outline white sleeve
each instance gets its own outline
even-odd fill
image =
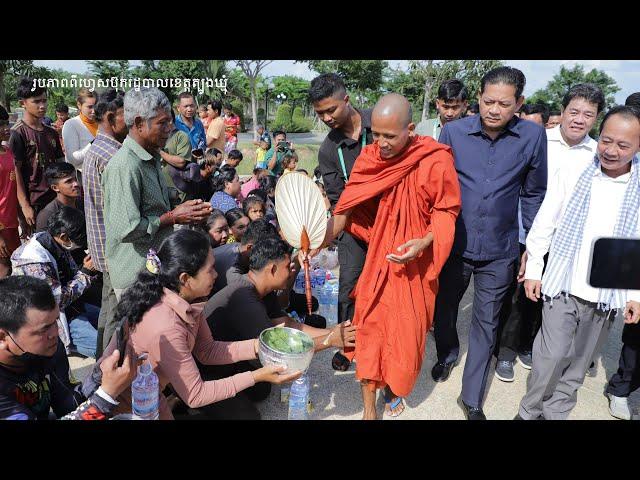
[[[62,129],[62,134],[65,150],[65,158],[67,162],[73,165],[77,168],[82,168],[82,159],[79,163],[72,154],[80,149],[80,137],[77,128],[77,117],[75,117],[65,122]]]
[[[535,218],[530,231],[526,238],[527,261],[525,275],[525,279],[534,280],[541,280],[544,267],[544,257],[548,252],[556,228],[560,220],[563,207],[568,190],[565,181],[561,175],[556,175],[553,179],[549,179],[547,191],[543,202]]]

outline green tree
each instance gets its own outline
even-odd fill
[[[274,121],[273,130],[280,130],[289,131],[291,126],[292,120],[292,109],[289,104],[283,103],[278,107]]]
[[[294,107],[298,104],[303,104],[306,102],[306,98],[310,84],[310,82],[299,77],[288,75],[283,76],[278,76],[273,78],[274,90],[273,88],[274,93],[281,93],[286,95],[287,101],[290,101]]]
[[[301,62],[307,63],[311,69],[321,74],[328,73],[336,73],[341,76],[347,88],[351,93],[351,98],[357,105],[362,106],[369,104],[376,99],[383,84],[385,71],[388,67],[388,62],[381,60],[305,60]]]
[[[0,102],[6,108],[8,112],[11,112],[11,101],[15,99],[15,91],[17,87],[18,80],[20,76],[28,76],[33,75],[35,67],[32,60],[0,60]]]
[[[585,73],[583,66],[578,64],[572,68],[562,67],[547,84],[545,88],[536,91],[527,99],[527,103],[545,103],[553,110],[560,110],[563,97],[572,86],[582,83],[591,83],[596,85],[601,88],[604,94],[606,103],[606,110],[615,104],[615,95],[620,89],[614,79],[601,70],[593,69]]]
[[[260,72],[273,61],[271,60],[238,60],[234,63],[242,70],[249,82],[250,97],[251,103],[251,109],[253,126],[257,125],[257,86],[260,79]],[[257,140],[257,133],[254,127],[254,140]]]
[[[439,86],[443,81],[454,78],[460,79],[465,85],[468,91],[470,99],[474,100],[479,92],[481,77],[492,69],[502,65],[502,61],[496,60],[410,60],[408,69],[404,71],[400,69],[392,70],[389,79],[385,85],[385,90],[400,93],[406,96],[416,108],[422,112],[419,116],[414,111],[414,120],[423,120],[430,117],[431,110],[434,106]]]
[[[89,60],[87,62],[89,66],[89,73],[100,79],[108,79],[112,77],[127,78],[131,75],[131,68],[129,60]]]

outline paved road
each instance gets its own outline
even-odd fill
[[[434,340],[430,334],[427,341],[425,361],[414,391],[407,399],[407,409],[397,420],[424,419],[463,419],[463,413],[455,403],[461,389],[461,381],[466,352],[471,314],[470,305],[474,289],[470,287],[461,304],[459,315],[459,329],[461,344],[461,363],[453,370],[448,382],[436,384],[431,378],[430,371],[436,360]],[[359,384],[355,380],[353,368],[346,372],[335,372],[330,365],[333,350],[318,353],[314,358],[308,372],[312,388],[311,395],[315,408],[311,419],[342,419],[353,420],[361,418],[362,408]],[[602,392],[607,380],[616,371],[621,345],[622,318],[618,317],[598,361],[598,372],[596,377],[587,377],[578,394],[578,403],[569,419],[592,419],[611,420],[607,407],[607,401]],[[505,383],[494,377],[492,364],[485,401],[484,409],[488,419],[512,419],[517,412],[519,403],[526,390],[526,378],[529,372],[519,365],[515,365],[516,379],[511,383]],[[264,419],[287,419],[287,405],[280,402],[280,387],[274,387],[269,398],[257,405]],[[93,362],[89,359],[83,360],[71,357],[70,362],[78,379],[83,379]],[[636,411],[640,411],[640,390],[630,398],[630,403]],[[384,406],[380,397],[378,402],[379,410]]]
[[[289,133],[286,138],[291,141],[295,144],[310,144],[317,145],[321,144],[325,137],[326,137],[326,133],[317,133],[310,132],[306,133]],[[253,133],[239,133],[238,136],[239,142],[251,142],[253,139]]]

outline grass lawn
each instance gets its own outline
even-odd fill
[[[310,176],[312,176],[314,170],[318,164],[318,155],[319,145],[305,144],[294,144],[294,147],[299,157],[298,168],[307,170]],[[251,175],[255,165],[256,157],[255,151],[256,147],[249,142],[238,142],[238,149],[243,153],[243,159],[238,168],[238,175]]]

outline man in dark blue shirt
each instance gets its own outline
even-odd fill
[[[474,298],[468,352],[464,371],[462,392],[459,402],[468,419],[485,419],[482,403],[499,320],[499,313],[513,277],[519,252],[518,237],[518,203],[520,199],[524,232],[529,230],[546,192],[547,175],[546,134],[541,126],[520,119],[514,115],[524,101],[522,94],[526,80],[521,71],[508,67],[499,67],[487,73],[482,79],[479,100],[480,114],[445,124],[438,141],[452,147],[462,195],[462,208],[457,220],[454,244],[452,252],[439,277],[440,285],[436,302],[434,331],[439,362],[431,370],[434,381],[446,381],[459,355],[459,341],[456,327],[458,306],[474,274]]]

